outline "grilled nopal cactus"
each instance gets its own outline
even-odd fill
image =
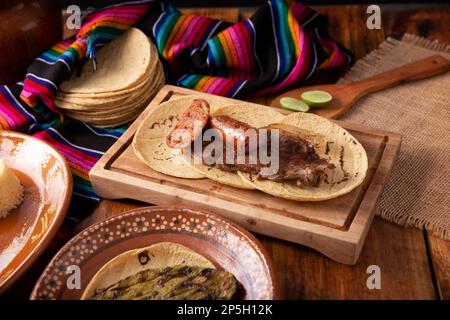
[[[218,300],[230,300],[236,292],[237,282],[235,278],[231,273],[214,269],[194,266],[177,265],[179,266],[169,267],[162,269],[151,269],[145,270],[130,276],[104,289],[98,291],[89,299],[96,300],[199,300],[203,300],[207,299]]]

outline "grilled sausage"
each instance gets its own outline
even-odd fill
[[[183,148],[190,145],[201,134],[203,129],[208,122],[210,115],[210,107],[207,101],[200,99],[194,99],[191,105],[181,116],[179,120],[173,129],[166,137],[166,144],[172,148]],[[198,125],[200,130],[194,131],[195,125]]]
[[[245,151],[247,155],[249,152],[249,136],[245,134],[251,130],[255,130],[257,140],[258,136],[258,129],[252,127],[247,124],[234,119],[228,116],[218,116],[210,118],[210,127],[216,129],[221,133],[223,138],[227,143],[231,143],[235,151],[239,145],[245,144]]]

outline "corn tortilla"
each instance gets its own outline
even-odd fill
[[[103,109],[108,108],[112,105],[119,105],[123,103],[136,100],[147,92],[154,90],[154,87],[158,84],[164,83],[164,75],[162,70],[162,66],[159,66],[144,79],[142,85],[136,88],[136,90],[130,91],[125,94],[119,92],[107,97],[83,97],[85,98],[68,96],[58,94],[55,100],[56,105],[60,108],[74,110],[82,110]]]
[[[190,95],[169,100],[154,108],[143,121],[136,133],[133,140],[133,147],[136,155],[150,167],[159,172],[172,176],[183,178],[196,179],[205,178],[205,175],[190,167],[183,158],[183,156],[179,149],[173,149],[168,147],[165,142],[165,138],[175,124],[178,118],[190,105],[193,99],[200,98],[204,98],[209,102],[212,112],[222,107],[224,102],[231,100],[215,96],[209,95]]]
[[[190,249],[180,244],[168,242],[164,242],[142,248],[127,251],[117,256],[108,262],[95,274],[86,287],[82,295],[81,299],[86,300],[92,297],[97,291],[108,287],[120,280],[144,270],[151,269],[162,269],[179,265],[183,265],[196,266],[215,269],[214,264],[206,258]]]
[[[97,53],[97,68],[95,71],[91,63],[86,63],[82,69],[81,75],[74,74],[69,80],[63,82],[60,87],[60,91],[67,93],[80,93],[82,94],[91,93],[112,92],[131,88],[143,78],[151,64],[150,59],[151,45],[150,41],[144,33],[138,29],[131,28],[106,45]]]
[[[368,162],[367,155],[362,145],[347,131],[338,125],[326,119],[316,115],[308,113],[292,113],[276,123],[295,127],[299,128],[306,132],[311,132],[322,137],[325,143],[315,144],[315,149],[319,156],[324,158],[337,167],[329,171],[325,180],[320,182],[319,187],[307,186],[298,187],[295,181],[276,182],[267,180],[258,180],[249,173],[239,172],[239,176],[247,183],[257,189],[269,194],[282,198],[299,201],[321,201],[335,198],[350,192],[357,187],[364,181],[368,167]]]

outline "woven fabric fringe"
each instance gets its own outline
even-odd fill
[[[450,88],[450,72],[431,78],[406,84],[371,95],[358,102],[342,119],[362,123],[366,125],[400,133],[403,137],[401,151],[376,213],[387,220],[403,226],[411,226],[427,230],[432,234],[450,241]],[[360,60],[351,69],[339,82],[344,83],[364,78],[434,54],[440,54],[450,60],[450,45],[426,39],[410,34],[405,34],[401,40],[389,38],[376,49]]]

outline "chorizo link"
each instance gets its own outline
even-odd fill
[[[198,136],[202,134],[202,131],[208,122],[210,115],[210,107],[207,101],[200,99],[194,99],[191,104],[189,108],[183,113],[178,121],[174,127],[171,131],[166,137],[166,143],[169,147],[174,148],[178,148],[180,149],[189,146]],[[194,131],[195,125],[199,125],[200,130]],[[188,139],[182,139],[185,137],[184,134],[187,135]]]

